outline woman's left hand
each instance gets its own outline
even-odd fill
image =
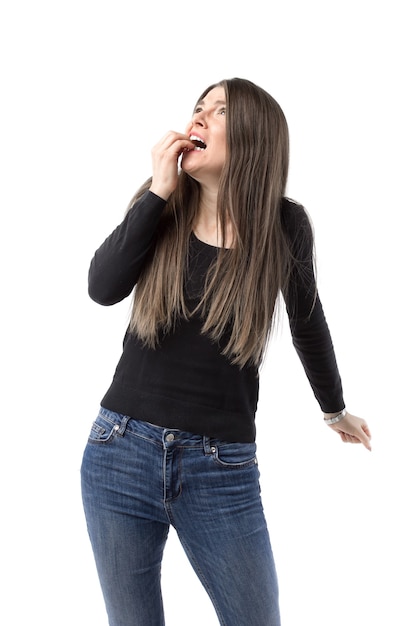
[[[336,423],[328,426],[330,428],[339,434],[343,442],[348,443],[362,443],[371,452],[371,443],[370,445],[371,435],[370,430],[365,420],[355,416],[347,412],[343,419]],[[325,414],[325,418],[330,416]]]

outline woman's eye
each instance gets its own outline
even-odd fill
[[[226,108],[223,108],[219,110],[219,114],[224,115],[226,114]]]

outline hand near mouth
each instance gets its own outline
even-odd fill
[[[194,150],[196,146],[194,142],[190,140],[189,136],[185,134],[173,131],[169,131],[152,149],[152,162],[153,172],[150,190],[163,199],[167,200],[176,187],[178,182],[178,161],[182,153],[186,151]]]

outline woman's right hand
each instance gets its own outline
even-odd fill
[[[153,193],[166,200],[175,189],[178,182],[178,161],[182,153],[186,150],[193,150],[195,146],[186,134],[179,133],[174,131],[170,131],[152,148],[152,158],[153,174],[150,189]]]

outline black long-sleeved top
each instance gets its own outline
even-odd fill
[[[221,348],[206,335],[201,333],[202,321],[198,314],[177,324],[174,331],[161,338],[160,344],[154,349],[146,347],[129,329],[125,335],[122,353],[112,382],[101,402],[104,407],[129,416],[168,428],[174,428],[230,441],[249,442],[255,440],[255,416],[259,392],[258,370],[253,364],[239,368],[221,354]],[[281,209],[282,223],[294,254],[299,262],[292,276],[291,287],[286,295],[286,304],[293,341],[319,405],[324,412],[336,412],[344,407],[342,387],[329,330],[318,295],[314,298],[316,292],[312,256],[312,232],[303,206],[283,198]],[[112,305],[130,295],[138,279],[144,259],[151,246],[158,222],[166,202],[149,191],[130,210],[123,221],[104,242],[92,258],[89,274],[89,294],[94,301],[104,305]],[[186,301],[191,310],[198,300],[208,268],[218,252],[218,248],[204,243],[191,233],[189,252],[189,267],[185,290]]]

